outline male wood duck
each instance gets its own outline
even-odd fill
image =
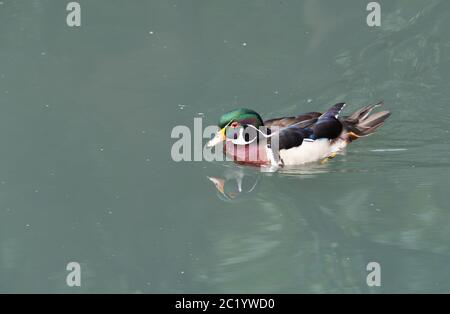
[[[260,115],[253,110],[244,108],[233,110],[222,115],[218,125],[220,129],[212,140],[208,142],[207,147],[212,147],[222,143],[225,154],[237,163],[246,165],[280,167],[297,165],[326,160],[343,151],[348,144],[357,139],[374,133],[390,115],[390,111],[371,112],[377,107],[383,104],[381,102],[374,105],[368,105],[358,110],[349,116],[340,116],[341,111],[345,107],[346,103],[339,103],[333,106],[325,113],[311,112],[291,117],[284,117],[263,121]]]

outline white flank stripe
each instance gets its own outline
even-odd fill
[[[299,165],[307,163],[314,162],[324,159],[328,157],[333,153],[339,152],[346,146],[346,142],[342,140],[337,141],[331,145],[331,142],[327,139],[320,139],[313,141],[303,141],[302,145],[298,147],[287,149],[280,150],[280,157],[282,158],[284,165]]]

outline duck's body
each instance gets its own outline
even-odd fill
[[[374,133],[384,122],[390,114],[387,110],[371,114],[372,110],[380,104],[365,106],[350,116],[340,117],[340,113],[346,104],[340,103],[331,107],[326,113],[312,112],[293,117],[285,117],[263,121],[257,113],[249,109],[240,109],[232,111],[223,115],[219,123],[221,131],[209,142],[209,146],[213,146],[223,141],[225,153],[237,163],[260,166],[291,166],[320,161],[332,157],[343,151],[350,142],[360,137]]]
[[[305,140],[300,146],[289,149],[284,150],[280,150],[280,159],[283,165],[287,166],[291,166],[303,164],[323,160],[328,158],[333,157],[338,153],[343,151],[343,149],[347,146],[348,142],[344,140],[340,139],[333,142],[327,139],[316,139],[318,140],[310,141]]]

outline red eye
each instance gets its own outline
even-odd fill
[[[231,127],[234,128],[238,127],[239,123],[237,122],[233,122],[232,124],[231,122]]]

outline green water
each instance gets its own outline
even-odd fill
[[[0,292],[104,292],[145,293],[300,292],[325,293],[450,292],[450,206],[448,201],[450,166],[450,1],[381,1],[381,27],[367,27],[366,1],[131,1],[81,0],[81,27],[69,28],[66,23],[66,1],[23,1],[1,0],[0,13]],[[393,115],[376,135],[351,144],[347,154],[322,165],[311,165],[271,175],[221,162],[174,162],[171,158],[171,129],[177,125],[193,126],[194,117],[203,117],[203,125],[214,124],[223,111],[243,106],[254,108],[265,118],[322,110],[339,101],[347,101],[346,113],[382,99]],[[66,286],[66,265],[73,260],[81,264],[81,287]],[[366,265],[373,260],[381,265],[381,287],[368,287]],[[232,198],[221,195],[207,177],[227,178],[226,191]],[[243,177],[243,193],[237,193],[235,177]]]

